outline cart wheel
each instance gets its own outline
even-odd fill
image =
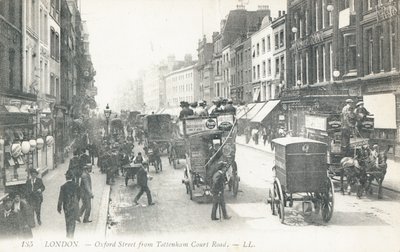
[[[282,187],[278,178],[275,178],[274,187],[274,195],[278,196],[278,200],[275,200],[277,212],[281,223],[284,223],[284,219],[285,215],[284,213],[285,203],[284,194],[282,188]],[[273,198],[275,199],[275,197]]]
[[[269,201],[268,199],[271,209],[271,211],[272,215],[276,215],[275,204],[275,197],[274,192],[270,187],[269,192]]]
[[[234,174],[232,180],[232,188],[233,196],[236,197],[237,197],[238,192],[239,188],[239,183],[240,179],[238,175],[236,174]]]
[[[322,207],[321,205],[322,213],[322,217],[324,222],[328,222],[331,218],[333,214],[334,206],[334,188],[332,180],[329,178],[327,178],[326,185],[326,193],[325,191],[322,195]]]

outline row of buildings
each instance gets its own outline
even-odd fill
[[[96,94],[93,78],[95,74],[89,52],[88,33],[84,21],[82,21],[77,0],[14,0],[10,1],[2,0],[0,4],[0,178],[0,195],[8,188],[25,182],[27,178],[26,171],[31,168],[38,169],[41,173],[53,168],[57,163],[63,161],[65,148],[72,140],[73,136],[70,127],[73,121],[88,112],[88,107],[96,106],[93,98]]]
[[[155,74],[143,75],[137,83],[143,91],[144,98],[136,101],[137,107],[148,112],[157,110],[161,108],[178,106],[180,101],[195,101],[203,98],[209,103],[217,96],[232,98],[235,103],[248,104],[273,100],[280,100],[274,120],[297,136],[303,131],[306,125],[305,118],[306,113],[339,113],[346,98],[351,98],[356,101],[363,100],[366,106],[375,116],[375,129],[371,137],[376,142],[387,147],[393,156],[400,157],[400,102],[399,93],[400,87],[399,16],[399,0],[287,0],[287,11],[279,11],[277,17],[271,18],[269,6],[261,6],[255,11],[248,11],[242,5],[229,12],[226,18],[221,21],[220,31],[212,33],[212,40],[208,42],[205,36],[198,42],[197,51],[198,61],[179,69],[156,68]],[[148,76],[154,76],[153,80],[149,80]]]

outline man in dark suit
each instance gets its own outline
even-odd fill
[[[0,239],[4,239],[15,238],[18,234],[19,229],[18,228],[17,213],[13,212],[12,210],[13,202],[11,198],[7,197],[3,202],[3,205],[0,211]]]
[[[43,201],[43,194],[42,194],[45,189],[42,179],[41,179],[37,177],[38,173],[38,171],[34,169],[31,169],[30,172],[31,178],[27,180],[26,185],[26,197],[28,202],[36,215],[36,217],[38,225],[41,225],[41,205]]]
[[[211,218],[213,220],[219,220],[216,216],[216,212],[219,204],[220,208],[221,206],[222,214],[224,219],[230,219],[231,217],[227,215],[227,213],[224,198],[225,175],[225,174],[227,166],[227,163],[225,162],[219,162],[218,165],[218,170],[213,176],[213,180],[212,178],[213,183],[212,185],[211,192],[213,196],[213,205],[212,209]]]
[[[152,201],[151,193],[148,186],[147,181],[148,183],[147,173],[143,166],[143,164],[139,170],[138,169],[137,176],[137,183],[140,187],[140,190],[136,197],[135,196],[134,203],[136,205],[138,205],[138,201],[144,192],[146,192],[148,203],[149,206],[154,204]]]
[[[71,171],[71,172],[74,177],[73,179],[75,183],[79,184],[80,174],[80,164],[79,153],[79,149],[78,151],[77,149],[73,151],[73,156],[70,160],[68,170]]]
[[[74,175],[69,169],[65,175],[67,182],[61,186],[58,201],[57,210],[61,215],[61,211],[63,208],[66,224],[66,228],[67,238],[73,238],[75,229],[75,221],[79,207],[78,202],[78,198],[79,188],[77,184],[73,181]]]
[[[80,215],[81,217],[84,213],[83,223],[87,223],[92,222],[89,218],[91,211],[91,200],[93,197],[91,178],[90,173],[92,171],[92,167],[89,163],[89,165],[86,165],[83,173],[81,177],[80,192],[81,192],[82,204],[80,211]]]

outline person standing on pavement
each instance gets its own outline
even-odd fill
[[[83,173],[81,177],[80,192],[81,192],[82,204],[80,211],[80,218],[84,213],[83,222],[84,223],[88,223],[93,221],[89,220],[90,215],[91,211],[91,201],[94,196],[92,191],[92,187],[91,178],[90,174],[92,170],[92,166],[90,165],[86,165]]]
[[[34,169],[31,169],[30,172],[31,178],[27,180],[26,185],[26,194],[27,200],[36,215],[36,217],[38,225],[41,225],[41,205],[43,201],[43,194],[42,194],[45,189],[42,179],[41,179],[37,177],[38,173],[38,171]]]
[[[68,170],[69,172],[70,170],[72,175],[73,173],[74,179],[73,177],[74,182],[78,184],[79,182],[79,177],[80,177],[79,173],[80,167],[79,152],[76,148],[73,152],[73,156],[70,160]]]
[[[12,209],[17,215],[17,220],[18,232],[20,237],[26,239],[32,238],[33,237],[31,228],[35,227],[34,217],[32,213],[32,210],[27,202],[21,199],[21,195],[17,192],[13,195],[13,204]]]
[[[69,169],[65,175],[66,180],[67,180],[65,184],[61,186],[59,196],[57,207],[57,211],[61,214],[61,210],[63,209],[66,223],[66,237],[71,239],[74,237],[75,225],[76,225],[75,220],[78,212],[78,208],[77,206],[78,200],[79,188],[77,184],[73,181],[74,175]]]
[[[13,200],[9,197],[8,197],[3,200],[3,203],[0,212],[0,239],[4,239],[15,238],[18,234],[18,228],[17,213],[15,213],[12,209],[13,204]]]
[[[212,182],[213,182],[211,190],[212,196],[213,208],[212,206],[211,219],[213,220],[217,220],[220,218],[217,218],[216,214],[218,206],[221,208],[222,214],[224,219],[229,219],[232,217],[227,214],[225,202],[224,198],[225,176],[226,169],[227,163],[225,162],[219,162],[217,167],[218,171],[213,175]]]
[[[146,192],[148,203],[149,206],[154,205],[154,203],[152,200],[152,198],[150,190],[148,186],[148,179],[146,170],[145,170],[143,164],[139,169],[136,176],[137,176],[137,183],[140,187],[140,191],[139,192],[134,199],[134,204],[137,205],[138,205],[138,201],[144,192]]]

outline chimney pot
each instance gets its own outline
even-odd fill
[[[281,17],[282,12],[280,11],[278,11],[278,16]]]

